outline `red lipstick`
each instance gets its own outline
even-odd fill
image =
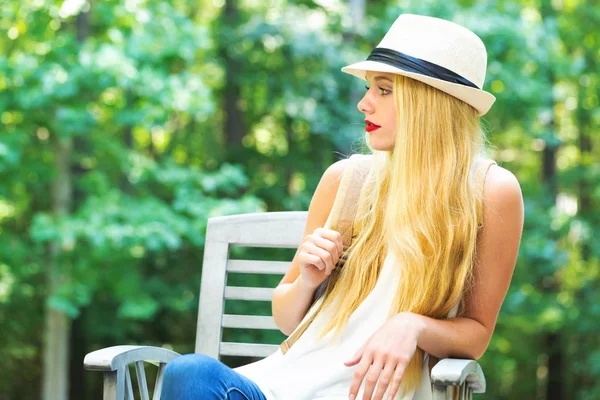
[[[380,128],[380,126],[375,124],[368,120],[363,121],[367,124],[367,125],[365,129],[368,133],[369,132],[375,131],[375,130]]]

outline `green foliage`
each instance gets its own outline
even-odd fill
[[[362,119],[354,106],[362,84],[339,71],[344,64],[366,57],[401,11],[453,19],[475,30],[487,45],[489,63],[485,88],[497,97],[496,105],[484,119],[494,158],[518,177],[525,197],[526,221],[516,271],[488,350],[481,361],[488,379],[488,398],[546,398],[552,352],[546,340],[553,335],[560,337],[566,397],[583,399],[599,397],[600,248],[593,243],[600,234],[600,219],[594,211],[600,204],[599,140],[600,108],[599,48],[600,4],[576,0],[564,2],[496,1],[399,1],[367,2],[366,17],[361,27],[352,27],[347,1],[120,1],[71,2],[58,0],[10,1],[0,3],[0,328],[0,355],[5,373],[0,381],[0,398],[38,398],[45,307],[57,310],[73,319],[72,352],[77,355],[121,342],[167,344],[182,352],[192,352],[207,218],[220,215],[283,210],[306,210],[323,171],[340,156],[359,151]],[[259,337],[275,344],[283,338],[277,333],[226,330],[226,340],[252,341]],[[227,303],[227,310],[265,315],[270,311],[264,304],[239,304]],[[256,276],[231,276],[232,281],[254,286],[278,284]],[[58,190],[65,183],[71,197],[64,212],[57,207]],[[264,257],[264,250],[232,249],[238,256]],[[93,382],[77,398],[93,398],[99,382]],[[556,159],[547,159],[550,150],[556,150]]]

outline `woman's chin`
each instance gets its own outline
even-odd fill
[[[394,145],[393,144],[385,143],[379,143],[375,140],[370,140],[369,142],[370,148],[374,151],[392,151],[394,147]]]
[[[372,132],[365,132],[365,136],[364,138],[368,145],[371,150],[376,151],[393,151],[394,146],[395,142],[390,143],[389,140],[381,140],[386,138],[377,134],[377,130]]]

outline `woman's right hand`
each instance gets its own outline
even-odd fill
[[[298,254],[298,260],[300,271],[300,277],[304,286],[309,289],[314,290],[327,278],[335,267],[339,259],[343,252],[343,244],[341,234],[333,230],[319,227],[314,230],[312,234],[306,235],[299,247]]]

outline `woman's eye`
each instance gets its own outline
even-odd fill
[[[378,88],[381,92],[380,94],[383,96],[387,95],[391,93],[391,90],[378,87]],[[369,86],[365,86],[365,88],[367,91],[371,89],[370,88]]]
[[[391,90],[378,87],[378,88],[381,92],[380,94],[383,96],[387,95],[391,93]],[[370,86],[365,86],[365,88],[367,91],[370,90]]]

